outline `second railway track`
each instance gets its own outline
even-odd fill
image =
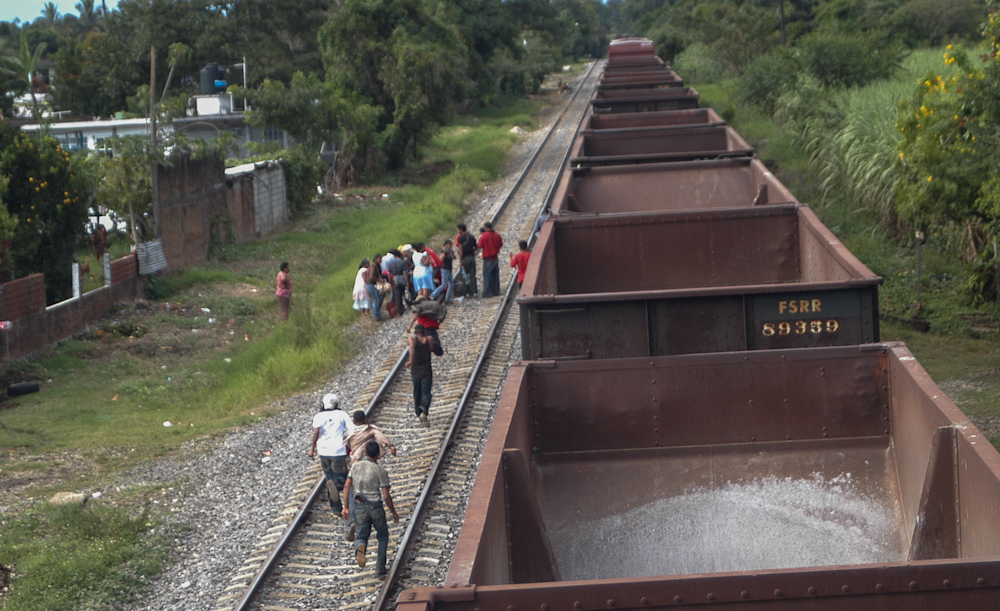
[[[413,415],[411,386],[405,371],[387,383],[405,349],[407,336],[403,334],[364,392],[350,409],[370,409],[371,421],[391,435],[399,451],[398,457],[381,459],[392,479],[392,493],[401,523],[389,523],[389,579],[383,582],[374,575],[375,533],[369,541],[369,567],[357,567],[352,549],[345,539],[347,523],[331,513],[323,492],[316,490],[323,478],[317,461],[309,467],[270,527],[236,573],[215,607],[219,611],[237,609],[284,611],[307,609],[387,609],[398,590],[442,583],[463,521],[467,499],[509,362],[519,354],[517,317],[504,297],[471,299],[451,309],[439,332],[446,354],[434,362],[435,371],[430,429],[423,429]],[[577,90],[526,171],[503,201],[495,204],[491,215],[508,248],[529,237],[533,223],[559,172],[595,84],[598,71],[591,68],[577,83]],[[455,414],[482,351],[484,358],[461,415]],[[501,264],[501,287],[511,286],[512,268]],[[412,521],[419,500],[426,500],[422,514]],[[491,342],[486,333],[496,321],[496,333]],[[436,475],[431,471],[434,463],[441,465]]]

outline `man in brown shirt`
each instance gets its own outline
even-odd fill
[[[356,410],[352,416],[355,428],[347,435],[345,440],[352,462],[356,462],[362,460],[365,454],[365,447],[367,442],[374,439],[380,445],[380,452],[376,460],[380,459],[388,451],[394,458],[396,455],[396,448],[390,439],[377,427],[367,423],[366,415],[363,410]]]
[[[373,439],[367,442],[365,448],[366,456],[352,465],[344,487],[344,507],[342,515],[345,519],[353,518],[357,533],[357,539],[355,543],[357,564],[363,568],[366,564],[366,549],[371,530],[374,526],[377,534],[378,548],[375,574],[377,578],[384,578],[387,572],[386,561],[389,533],[383,503],[389,508],[394,522],[399,523],[399,517],[390,494],[389,476],[385,469],[375,461],[380,452],[379,443]]]

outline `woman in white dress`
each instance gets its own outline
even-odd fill
[[[365,257],[362,261],[356,276],[352,295],[354,300],[353,309],[360,311],[371,311],[372,305],[369,293],[366,287],[367,278],[370,260]]]

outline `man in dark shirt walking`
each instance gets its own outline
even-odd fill
[[[458,249],[458,255],[464,272],[467,278],[468,295],[475,296],[478,291],[476,273],[475,255],[477,248],[475,237],[468,231],[464,222],[457,225],[458,233],[456,236],[455,242]]]
[[[430,428],[428,416],[431,399],[431,390],[433,377],[431,362],[431,353],[434,342],[433,338],[427,335],[423,323],[414,325],[414,334],[409,338],[408,353],[408,359],[404,365],[410,369],[416,415],[424,427]]]
[[[503,243],[502,236],[493,230],[493,226],[489,221],[483,224],[483,231],[476,246],[482,250],[483,266],[483,297],[490,297],[500,294],[499,267],[497,258]]]

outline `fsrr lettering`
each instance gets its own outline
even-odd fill
[[[814,313],[821,312],[821,299],[816,299],[808,300],[805,299],[801,300],[797,300],[779,301],[779,314],[789,313],[792,314],[813,312]]]

